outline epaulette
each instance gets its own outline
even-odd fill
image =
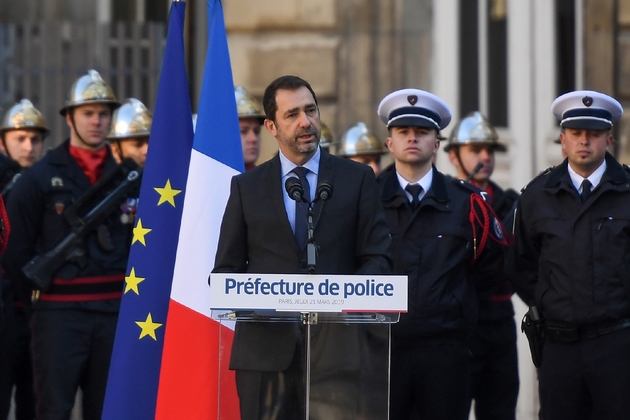
[[[453,182],[457,185],[461,186],[469,192],[480,194],[481,194],[482,191],[476,186],[470,183],[463,180],[452,178]]]
[[[556,166],[552,166],[544,170],[527,183],[520,191],[522,194],[528,186],[536,180],[541,177],[548,175]]]

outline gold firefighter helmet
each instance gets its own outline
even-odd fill
[[[485,116],[483,116],[480,112],[476,111],[469,114],[458,123],[451,132],[444,150],[448,152],[452,147],[467,144],[488,144],[495,150],[504,153],[507,149],[505,145],[499,141],[499,137],[495,129]]]
[[[235,97],[237,106],[238,118],[257,118],[261,120],[261,125],[265,118],[265,114],[261,103],[242,86],[235,86]]]
[[[321,122],[320,121],[321,126],[321,130],[320,143],[319,142],[320,147],[325,148],[323,149],[328,149],[334,144],[334,140],[330,129],[325,123]]]
[[[142,102],[135,98],[127,98],[119,108],[115,110],[112,116],[111,130],[106,137],[111,140],[135,137],[149,136],[152,123],[152,114]]]
[[[0,126],[0,132],[4,132],[16,129],[36,129],[42,131],[43,135],[46,135],[49,131],[43,114],[36,108],[29,99],[22,99],[20,102],[12,106],[6,113]]]
[[[378,139],[367,127],[364,122],[359,122],[349,129],[347,131],[342,138],[337,153],[339,156],[346,157],[351,157],[361,155],[379,155],[387,153],[383,142]]]
[[[77,106],[89,104],[109,104],[113,111],[121,105],[117,100],[111,87],[104,81],[99,73],[95,70],[88,70],[87,74],[80,77],[76,80],[70,89],[64,107],[60,109],[60,114],[65,116],[69,109]]]

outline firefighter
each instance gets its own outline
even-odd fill
[[[259,157],[261,145],[261,131],[265,116],[261,103],[242,86],[235,86],[235,95],[242,145],[244,162],[246,171],[254,168]]]
[[[320,143],[320,147],[327,152],[331,153],[331,148],[334,144],[334,138],[330,129],[325,123],[321,122],[321,130]]]
[[[30,314],[17,295],[19,291],[12,291],[9,278],[2,278],[2,294],[4,306],[5,324],[0,333],[0,418],[7,418],[10,410],[12,390],[15,385],[15,415],[17,420],[30,419],[34,418],[35,397],[33,391],[32,369],[30,347]],[[0,188],[3,198],[6,198],[14,181],[21,171],[30,167],[42,157],[44,140],[49,131],[43,114],[27,99],[23,99],[18,103],[14,104],[5,114],[0,127],[0,150],[5,154],[0,156]]]
[[[381,171],[381,158],[387,151],[383,142],[378,139],[367,127],[364,122],[358,122],[357,124],[348,129],[342,138],[337,153],[340,156],[345,157],[357,162],[365,164],[371,167],[377,176]]]
[[[110,142],[111,150],[114,157],[119,163],[126,158],[132,158],[140,167],[144,167],[146,159],[148,147],[148,143],[152,122],[152,114],[140,100],[133,98],[129,98],[124,101],[120,108],[114,111],[112,118],[111,129],[107,137]]]
[[[70,129],[70,138],[48,152],[40,161],[19,177],[14,186],[7,204],[8,213],[15,226],[4,260],[4,266],[11,280],[32,289],[32,345],[37,419],[69,419],[79,387],[82,391],[82,407],[84,420],[100,419],[131,239],[132,225],[123,221],[122,214],[109,214],[100,226],[87,234],[81,247],[75,249],[81,259],[64,259],[59,269],[53,273],[50,286],[40,291],[21,269],[34,257],[52,250],[71,231],[66,210],[81,197],[107,173],[118,166],[106,142],[113,111],[120,106],[112,90],[96,70],[90,70],[75,81],[60,112]]]
[[[22,99],[21,101],[10,108],[5,115],[0,126],[0,150],[7,156],[18,163],[24,169],[31,166],[40,159],[43,153],[44,140],[49,131],[43,114],[27,99]]]

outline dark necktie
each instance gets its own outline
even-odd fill
[[[586,201],[591,192],[592,184],[588,179],[584,179],[582,183],[582,191],[581,195],[582,203]]]
[[[304,249],[307,241],[307,229],[308,203],[302,201],[300,202],[296,202],[295,221],[295,235],[298,246],[300,250]],[[304,192],[304,198],[310,202],[310,187],[306,175],[310,170],[304,167],[297,167],[292,171],[298,176]]]
[[[412,200],[410,204],[413,210],[414,209],[420,204],[419,196],[423,190],[423,188],[418,184],[408,184],[405,189],[412,196]]]

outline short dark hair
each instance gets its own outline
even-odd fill
[[[278,78],[271,82],[265,90],[263,97],[263,105],[266,117],[266,118],[275,122],[275,116],[277,109],[276,95],[278,90],[286,90],[295,91],[302,87],[305,87],[309,90],[313,97],[316,105],[318,105],[316,96],[312,88],[308,82],[298,76],[286,75]]]

